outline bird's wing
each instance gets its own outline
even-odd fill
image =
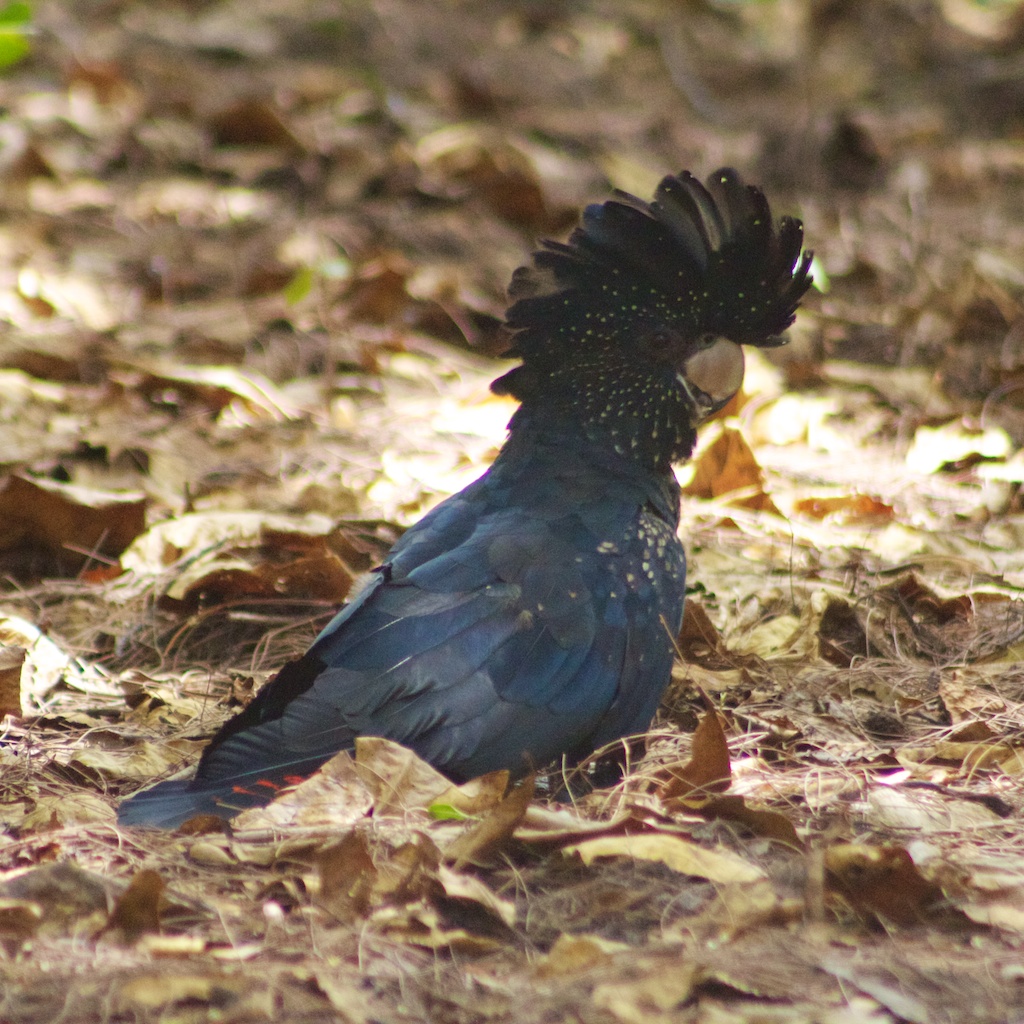
[[[368,588],[326,628],[304,658],[285,669],[244,714],[229,723],[205,754],[196,780],[242,776],[259,764],[262,774],[287,774],[351,746],[356,735],[378,735],[404,743],[449,775],[466,777],[499,767],[527,768],[586,745],[612,709],[628,725],[650,715],[666,679],[672,654],[667,633],[659,618],[665,602],[651,601],[651,584],[637,557],[588,536],[573,516],[558,522],[524,516],[522,509],[508,509],[477,517],[460,543],[445,551],[428,536],[445,523],[427,523],[424,538],[410,538]],[[681,605],[681,579],[674,578],[671,609]],[[659,684],[642,687],[649,671],[662,677]],[[402,553],[418,545],[418,556],[411,562]]]

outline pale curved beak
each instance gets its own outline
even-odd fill
[[[744,375],[744,356],[741,346],[726,338],[720,336],[711,347],[700,350],[687,360],[678,378],[703,416],[709,415],[724,406],[741,387]]]

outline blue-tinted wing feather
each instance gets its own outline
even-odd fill
[[[406,533],[358,596],[330,622],[303,658],[287,666],[244,712],[226,724],[205,753],[190,789],[177,782],[160,785],[123,805],[122,820],[173,823],[203,807],[232,808],[265,801],[269,791],[253,787],[307,773],[362,735],[378,735],[405,744],[456,780],[503,768],[519,774],[565,756],[577,758],[605,741],[645,728],[667,682],[672,655],[670,634],[681,618],[684,566],[681,548],[661,510],[672,499],[628,479],[596,480],[560,455],[554,467],[512,462],[512,472],[497,465],[476,483],[437,508]]]

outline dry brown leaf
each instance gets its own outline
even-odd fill
[[[676,641],[680,657],[685,663],[698,665],[709,672],[722,672],[736,669],[749,660],[730,651],[702,605],[693,599],[686,598],[683,621]]]
[[[50,163],[39,149],[35,145],[26,144],[5,169],[5,175],[10,182],[25,182],[35,178],[55,179],[56,175]],[[44,309],[42,313],[36,315],[48,315]]]
[[[408,903],[433,890],[441,860],[441,854],[431,837],[415,831],[409,839],[396,845],[389,841],[377,841],[373,850],[372,902],[376,904],[383,903]]]
[[[440,851],[428,836],[415,832],[409,840],[395,845],[380,828],[372,833],[359,829],[350,831],[342,840],[320,850],[315,857],[318,873],[315,901],[335,918],[347,924],[365,918],[394,939],[431,948],[454,947],[464,952],[483,952],[499,947],[491,932],[505,932],[515,923],[515,903],[499,898],[479,879],[461,874],[441,864]]]
[[[619,831],[631,818],[629,811],[621,811],[608,820],[596,820],[584,818],[574,809],[533,804],[528,807],[522,823],[514,833],[516,839],[523,842],[556,846],[601,834]]]
[[[1024,936],[1024,900],[1018,898],[1015,903],[994,901],[985,903],[957,902],[957,909],[961,911],[971,920],[979,924]]]
[[[48,695],[65,680],[79,675],[78,667],[73,659],[35,625],[17,616],[0,615],[0,647],[5,653],[6,664],[2,678],[4,689],[3,713],[21,716],[41,710]]]
[[[938,588],[923,581],[917,573],[910,572],[878,591],[879,596],[888,596],[914,617],[915,622],[931,621],[944,626],[958,620],[968,620],[975,612],[975,602],[979,600],[994,600],[1000,603],[1007,603],[1006,595],[941,594]]]
[[[310,831],[326,834],[350,826],[366,817],[374,807],[374,796],[349,753],[343,751],[328,761],[308,779],[291,789],[286,790],[268,805],[244,811],[233,819],[232,830],[239,840],[254,843],[262,836],[297,834]]]
[[[921,921],[942,897],[941,889],[921,875],[906,849],[897,845],[875,846],[840,844],[829,848],[825,855],[828,885],[832,891],[842,896],[856,912],[872,915],[900,924],[911,924]]]
[[[510,929],[515,925],[517,913],[515,902],[498,896],[477,876],[460,873],[442,864],[438,869],[438,881],[444,896],[449,901],[462,901],[484,911]],[[448,908],[453,909],[450,902]]]
[[[795,513],[819,520],[831,518],[840,523],[884,522],[893,519],[895,514],[892,506],[864,494],[853,494],[840,496],[803,498],[794,502],[793,509]]]
[[[353,320],[365,320],[374,323],[385,323],[394,321],[415,301],[409,294],[407,286],[412,269],[407,259],[399,253],[385,253],[359,267],[346,286],[344,299],[347,316]]]
[[[740,822],[756,835],[776,840],[800,849],[801,843],[791,822],[780,812],[749,807],[742,796],[730,794],[717,795],[731,786],[732,772],[726,736],[713,703],[702,693],[706,711],[694,735],[690,762],[680,767],[670,765],[661,770],[671,776],[661,787],[658,795],[670,808],[698,814],[710,820],[719,819]]]
[[[117,987],[112,1004],[115,1013],[127,1015],[145,1015],[168,1010],[179,1005],[217,1007],[236,1006],[247,992],[252,993],[254,989],[252,982],[243,977],[230,977],[219,971],[204,973],[199,968],[172,974],[164,970],[159,973],[140,972],[125,979]],[[247,1014],[249,1020],[261,1019]]]
[[[36,900],[0,898],[0,946],[8,956],[14,956],[20,949],[36,932],[43,918],[44,907]]]
[[[36,797],[25,811],[19,825],[22,834],[27,835],[72,826],[99,824],[111,824],[115,814],[109,803],[94,793],[76,792],[74,799],[68,799],[65,795],[49,794]]]
[[[611,982],[596,986],[592,996],[594,1004],[624,1024],[649,1024],[676,1019],[676,1012],[692,995],[701,978],[701,971],[698,965],[681,959],[677,962],[665,964],[658,970],[648,970],[641,979],[635,981]]]
[[[764,476],[749,445],[741,432],[733,427],[723,427],[717,437],[699,452],[694,462],[692,479],[683,489],[684,494],[695,497],[720,499],[728,505],[780,514],[765,489]]]
[[[313,961],[311,979],[319,990],[323,992],[338,1015],[337,1020],[346,1024],[377,1024],[379,1016],[372,1012],[371,997],[360,982],[362,978],[350,979],[338,972],[331,962]],[[309,983],[309,969],[304,965],[296,970],[299,982],[305,985]]]
[[[1009,749],[998,761],[998,766],[1001,771],[1009,776],[1019,776],[1024,775],[1024,748],[1016,746]]]
[[[268,535],[278,537],[283,534],[320,540],[331,532],[334,523],[328,517],[313,513],[295,517],[255,512],[215,511],[191,513],[156,523],[138,537],[123,554],[121,562],[125,569],[141,575],[158,575],[182,559],[194,559],[207,554],[213,555],[233,545],[241,548],[261,546]],[[171,597],[180,598],[184,590],[179,585],[168,592]]]
[[[167,606],[184,612],[236,600],[278,599],[288,598],[340,603],[348,594],[358,573],[335,550],[345,548],[344,539],[335,537],[332,521],[316,514],[294,517],[243,512],[211,512],[186,515],[154,525],[125,552],[121,565],[137,574],[162,575],[170,564],[185,563],[166,589]]]
[[[919,834],[944,833],[954,830],[969,832],[983,827],[996,825],[1002,817],[983,801],[969,799],[931,787],[923,788],[894,785],[871,786],[866,793],[863,809],[867,821],[878,828],[909,830]]]
[[[907,993],[906,988],[901,979],[894,979],[890,970],[865,968],[835,954],[823,956],[819,967],[844,982],[846,986],[854,987],[870,995],[874,1003],[886,1008],[897,1019],[915,1024],[926,1024],[934,1018],[925,1001]],[[874,1004],[869,1009],[861,1006],[861,1012],[867,1020],[878,1020]]]
[[[209,945],[206,939],[193,935],[169,935],[148,933],[142,935],[137,942],[137,948],[147,956],[169,958],[190,958],[209,951]],[[245,947],[238,947],[238,952],[245,954]],[[249,947],[250,955],[253,955],[253,947]],[[237,959],[246,959],[244,954]],[[254,947],[257,951],[262,947]]]
[[[27,901],[41,908],[40,931],[61,936],[86,934],[94,935],[106,920],[117,884],[81,868],[68,860],[34,867],[0,883],[0,898],[19,904]]]
[[[449,126],[422,137],[413,155],[422,172],[420,187],[429,193],[450,196],[472,193],[478,195],[499,217],[513,224],[537,230],[549,230],[554,221],[529,155],[508,141],[508,136],[483,130],[479,125],[466,123]]]
[[[734,641],[736,649],[745,654],[753,654],[765,660],[776,660],[780,659],[795,660],[813,657],[817,650],[817,637],[813,630],[818,620],[810,606],[802,616],[780,614],[757,624],[745,634]]]
[[[988,687],[989,680],[982,674],[969,668],[955,668],[942,673],[939,682],[939,696],[954,725],[975,721],[978,717],[998,715],[1004,713],[1007,707],[1005,702]]]
[[[107,774],[110,778],[125,779],[139,782],[167,776],[171,771],[196,760],[205,748],[207,741],[176,738],[156,742],[145,740],[137,741],[127,747],[108,749],[86,747],[73,753],[69,760]],[[173,713],[159,719],[160,725],[177,724],[181,721],[193,721],[196,716],[190,715],[179,718]]]
[[[78,566],[96,555],[118,557],[144,529],[148,498],[139,492],[113,492],[96,490],[46,479],[10,475],[0,486],[0,550],[24,544],[38,545]]]
[[[118,899],[103,929],[105,933],[113,932],[126,943],[135,943],[143,934],[160,932],[160,911],[165,884],[159,873],[153,870],[147,869],[137,872],[125,890]]]
[[[748,861],[727,850],[710,850],[677,836],[664,834],[602,836],[564,847],[564,854],[578,854],[587,866],[597,858],[617,856],[659,862],[680,873],[708,879],[719,884],[753,882],[764,877],[763,871]]]
[[[963,420],[959,419],[937,426],[923,425],[918,427],[905,457],[909,468],[918,473],[931,473],[939,471],[946,465],[959,462],[973,455],[1001,459],[1007,457],[1014,449],[1013,441],[1002,428],[994,426],[984,430],[968,428]]]
[[[679,798],[702,800],[710,794],[728,789],[731,778],[731,770],[727,740],[716,708],[706,695],[702,694],[705,713],[693,737],[690,760],[683,766],[668,766],[665,770],[671,777],[661,788],[659,795],[664,800]]]
[[[341,922],[351,922],[365,916],[371,908],[377,874],[367,834],[360,830],[351,830],[340,840],[320,849],[315,858],[319,884],[316,901]]]
[[[209,125],[217,145],[226,146],[252,146],[280,148],[300,153],[304,148],[294,133],[286,124],[281,113],[266,102],[254,99],[244,99],[218,112],[209,119]]]
[[[265,420],[276,422],[297,418],[301,413],[273,383],[262,375],[250,370],[243,371],[233,366],[180,366],[153,364],[128,364],[124,373],[137,375],[138,379],[121,381],[133,390],[151,398],[159,396],[160,403],[184,407],[198,405],[206,409],[216,417],[237,402],[248,414],[245,420]]]
[[[500,951],[506,945],[507,936],[494,937],[473,932],[462,926],[452,926],[448,924],[442,912],[425,900],[399,907],[383,907],[374,913],[372,922],[392,940],[432,950],[447,949],[459,954],[469,956],[482,956]]]
[[[627,952],[632,948],[627,944],[607,939],[597,935],[564,933],[558,936],[548,953],[536,962],[535,969],[537,976],[542,979],[552,978],[556,979],[581,974],[606,965],[615,954]]]
[[[403,814],[411,810],[427,810],[451,785],[450,781],[407,748],[392,741],[376,737],[358,737],[355,746],[355,771],[372,795],[375,815]]]
[[[786,915],[787,908],[776,892],[771,880],[766,878],[717,886],[714,898],[699,914],[681,920],[663,933],[665,938],[676,938],[684,940],[689,936],[701,936],[703,941],[712,941],[721,949],[727,940],[773,923]],[[804,911],[803,905],[797,905],[789,915],[801,919]]]
[[[444,850],[445,858],[459,868],[469,863],[479,866],[484,866],[490,863],[495,850],[510,837],[523,820],[534,794],[534,778],[531,776],[514,787],[507,797],[497,805],[485,811],[480,818],[471,822]]]
[[[751,831],[754,835],[774,840],[796,849],[801,849],[803,845],[792,822],[781,812],[748,806],[743,796],[727,795],[713,797],[694,809],[710,820],[718,819],[738,822]]]
[[[508,790],[509,780],[509,771],[499,770],[471,780],[460,785],[452,785],[435,799],[434,804],[449,807],[462,814],[470,816],[482,814],[502,803]]]
[[[173,586],[184,612],[190,612],[232,602],[291,599],[340,604],[348,596],[356,575],[332,552],[324,545],[321,555],[284,559],[281,552],[253,551],[246,553],[248,557],[235,557],[229,552],[195,563],[178,576]]]
[[[22,717],[27,711],[22,701],[22,674],[27,652],[20,646],[11,646],[5,642],[0,647],[0,719],[7,715]]]
[[[829,595],[818,619],[817,627],[818,654],[824,660],[835,666],[847,668],[856,660],[880,653],[870,642],[864,627],[855,609],[847,602]]]

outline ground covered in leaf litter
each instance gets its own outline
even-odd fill
[[[40,4],[32,58],[3,78],[0,261],[0,554],[4,575],[0,669],[0,1019],[7,1021],[830,1021],[999,1021],[1024,1019],[1024,755],[1022,415],[1024,263],[1022,17],[1016,3],[731,4],[310,2],[114,3]],[[115,828],[117,797],[195,760],[205,737],[308,639],[407,523],[480,472],[500,441],[511,406],[486,392],[499,371],[504,283],[539,235],[557,234],[612,185],[648,195],[661,173],[726,164],[765,184],[777,210],[801,215],[826,289],[810,297],[788,349],[752,363],[742,399],[706,431],[682,509],[693,587],[672,687],[647,742],[631,748],[625,780],[566,805],[549,802],[546,779],[510,790],[496,777],[456,789],[398,748],[371,740],[274,804],[219,831],[171,835]]]

